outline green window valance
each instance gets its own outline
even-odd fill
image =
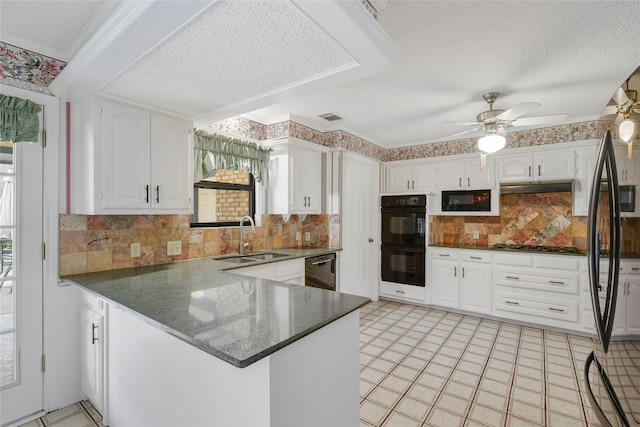
[[[257,182],[261,182],[264,186],[268,186],[268,164],[271,149],[265,149],[252,142],[245,141],[216,134],[210,134],[201,130],[195,130],[194,137],[194,173],[195,183],[207,177],[214,175],[216,170],[221,169],[250,171]]]
[[[38,142],[39,122],[38,113],[42,110],[41,106],[29,100],[5,95],[0,95],[0,140],[10,141],[14,143],[23,141],[34,142]]]

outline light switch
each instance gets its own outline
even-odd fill
[[[305,232],[305,241],[310,241],[310,232]]]
[[[139,241],[138,243],[131,243],[130,246],[130,255],[132,258],[135,257],[140,257],[141,255],[141,249]]]
[[[475,230],[477,231],[473,231],[473,239],[478,239],[479,237],[479,231]]]
[[[177,255],[181,255],[182,243],[181,241],[169,241],[167,244],[167,255],[170,256]]]

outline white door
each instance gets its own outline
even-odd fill
[[[447,307],[458,308],[459,304],[459,296],[458,261],[436,260],[431,260],[431,269],[432,297],[432,304]]]
[[[379,225],[380,210],[378,201],[379,177],[379,164],[373,160],[354,154],[345,152],[343,160],[342,197],[341,208],[342,250],[340,254],[340,292],[364,296],[374,300],[378,300],[378,282],[380,266]]]
[[[22,142],[12,145],[14,155],[0,154],[2,163],[11,157],[13,164],[13,172],[3,169],[0,176],[7,179],[13,179],[15,187],[13,223],[2,227],[5,239],[1,240],[2,257],[1,290],[2,308],[0,313],[1,393],[0,424],[4,424],[43,410],[43,375],[42,371],[43,341],[43,264],[42,255],[43,233],[43,144]]]

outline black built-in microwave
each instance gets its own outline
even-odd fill
[[[491,190],[456,190],[454,191],[442,191],[442,201],[441,210],[444,212],[456,212],[460,211],[467,212],[491,212]]]

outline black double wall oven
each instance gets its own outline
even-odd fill
[[[427,204],[426,195],[404,195],[400,196],[381,196],[381,277],[383,281],[424,287],[426,282],[425,266],[427,226]]]

